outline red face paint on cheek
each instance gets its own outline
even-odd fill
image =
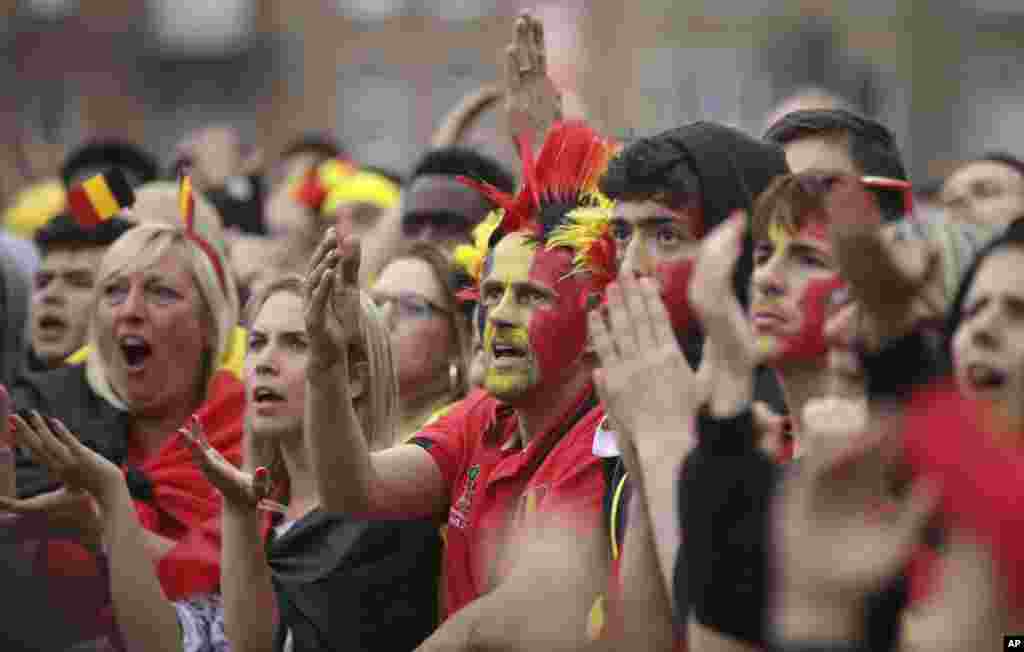
[[[830,278],[810,281],[807,285],[798,305],[801,313],[801,327],[798,333],[792,336],[785,337],[779,355],[781,360],[804,360],[811,359],[824,355],[827,351],[825,336],[825,324],[831,293],[847,285],[837,274]]]
[[[554,289],[558,295],[555,305],[535,308],[528,323],[528,338],[543,380],[556,378],[582,355],[585,347],[587,331],[585,299],[591,287],[585,275],[565,276],[572,271],[572,254],[563,248],[549,251],[538,251],[531,266],[530,279]]]
[[[683,333],[690,329],[694,323],[693,315],[688,298],[689,285],[692,277],[695,263],[691,257],[677,262],[668,262],[656,264],[655,275],[661,286],[661,294],[671,321],[672,327],[678,333]]]

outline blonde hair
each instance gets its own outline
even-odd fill
[[[360,292],[359,338],[352,344],[349,354],[350,366],[364,361],[367,365],[367,386],[363,394],[364,399],[356,411],[368,446],[372,450],[378,450],[392,446],[398,431],[399,412],[397,372],[391,347],[389,333],[381,314],[368,294]],[[269,298],[280,292],[296,293],[305,303],[304,278],[296,274],[286,274],[273,279],[261,287],[246,304],[244,314],[247,325],[251,325]],[[334,311],[330,310],[326,318],[334,318]]]
[[[99,346],[97,308],[104,287],[115,277],[135,273],[152,266],[165,256],[174,252],[188,269],[201,299],[202,316],[212,328],[214,345],[208,356],[203,378],[203,400],[210,380],[229,349],[234,328],[239,322],[238,292],[231,274],[224,274],[222,285],[213,263],[203,249],[187,235],[183,227],[159,223],[149,223],[132,228],[111,245],[100,262],[90,321],[89,343],[97,354],[88,356],[87,375],[94,390],[114,405],[126,409],[110,388],[102,352]],[[224,266],[223,252],[212,246]]]

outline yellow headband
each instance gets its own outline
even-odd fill
[[[324,201],[321,211],[322,216],[332,216],[341,204],[351,202],[366,203],[387,210],[398,204],[400,191],[397,185],[382,175],[369,171],[361,170],[339,179],[337,183],[331,186]]]

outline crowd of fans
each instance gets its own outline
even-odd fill
[[[987,650],[1024,625],[1024,213],[1024,162],[1004,152],[984,153],[958,167],[937,187],[911,185],[890,130],[817,90],[783,104],[762,136],[706,121],[629,142],[613,142],[582,119],[566,119],[547,72],[542,25],[524,13],[507,50],[504,86],[483,88],[454,109],[408,177],[354,160],[327,135],[300,136],[270,165],[230,127],[210,126],[183,139],[167,171],[135,143],[89,142],[69,154],[54,179],[23,191],[6,210],[0,262],[4,315],[0,384],[0,586],[7,599],[0,638],[4,650],[249,651],[689,650],[693,652],[869,650]],[[485,153],[460,146],[460,138],[487,110],[503,110],[522,165],[515,175]]]

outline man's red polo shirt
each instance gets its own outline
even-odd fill
[[[534,437],[524,449],[514,445],[518,421],[514,411],[481,390],[471,394],[448,413],[421,431],[412,441],[431,453],[441,472],[450,493],[445,569],[446,593],[446,618],[493,588],[503,573],[502,546],[524,515],[571,512],[587,527],[602,528],[602,501],[606,490],[602,461],[591,453],[594,432],[603,415],[591,386],[586,387],[553,430]]]

